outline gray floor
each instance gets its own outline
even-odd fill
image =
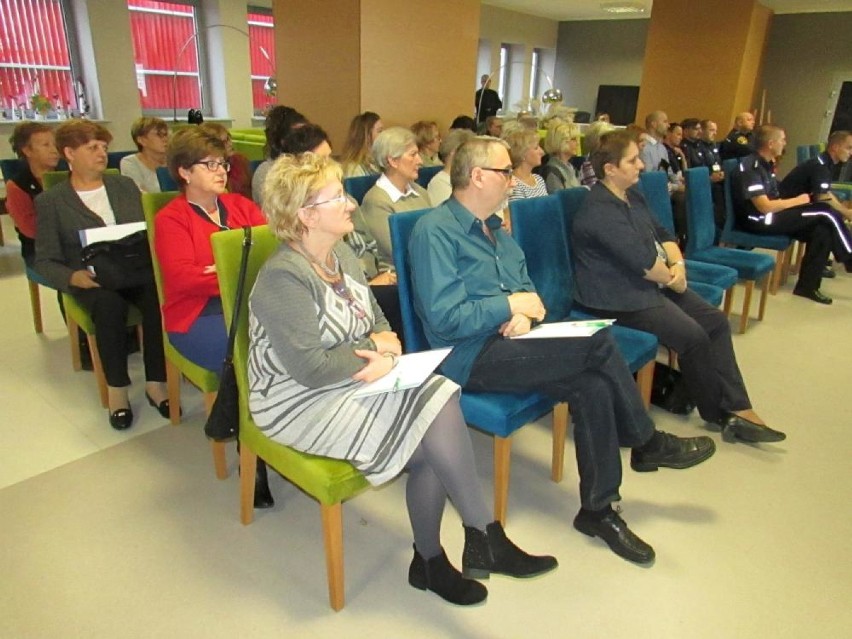
[[[328,606],[318,507],[276,476],[271,484],[278,503],[247,528],[239,523],[234,451],[229,449],[231,477],[217,482],[201,428],[202,396],[185,386],[185,424],[172,428],[143,402],[139,356],[132,357],[134,428],[122,434],[111,430],[97,402],[92,373],[73,373],[68,360],[68,341],[52,295],[44,294],[45,334],[34,335],[17,245],[11,239],[0,251],[0,298],[3,302],[0,367],[4,419],[0,439],[0,638],[104,637],[528,637],[852,637],[852,559],[849,461],[852,457],[852,421],[849,384],[852,342],[845,332],[852,317],[852,277],[842,273],[823,288],[836,299],[830,309],[790,296],[789,287],[768,302],[767,319],[734,341],[756,408],[770,424],[789,432],[786,443],[760,447],[720,444],[715,457],[697,469],[640,474],[625,470],[623,516],[657,551],[658,559],[650,569],[630,565],[569,526],[578,504],[574,455],[566,451],[566,478],[560,486],[549,481],[549,421],[522,429],[514,439],[508,530],[524,547],[557,555],[559,571],[527,583],[494,577],[486,606],[458,609],[406,585],[410,540],[401,481],[364,494],[345,506],[346,608],[334,614]],[[443,525],[448,555],[458,563],[463,536],[456,513],[449,508]],[[684,420],[654,411],[659,426],[684,435],[705,432],[697,415]],[[490,438],[473,434],[484,490],[491,492]],[[4,215],[7,240],[14,235]]]

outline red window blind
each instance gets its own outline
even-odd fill
[[[270,105],[275,103],[275,98],[266,95],[264,87],[267,79],[275,74],[275,50],[273,16],[266,13],[248,12],[248,29],[249,37],[253,103],[255,112],[262,112]]]

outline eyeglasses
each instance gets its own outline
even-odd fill
[[[223,168],[226,173],[230,170],[231,163],[227,161],[209,160],[203,160],[192,163],[194,165],[201,165],[205,166],[208,170],[212,172],[216,171],[219,167]]]
[[[499,173],[503,175],[504,177],[509,178],[513,175],[513,168],[500,168],[482,167],[478,167],[483,170],[488,171]]]
[[[343,298],[357,319],[364,319],[367,315],[366,311],[360,303],[355,298],[345,285],[344,280],[341,278],[331,285],[332,289],[339,297]]]
[[[357,202],[351,195],[344,193],[336,197],[322,201],[304,205],[303,209],[304,208],[312,208],[331,203],[338,204],[343,204],[350,203],[357,206]]]

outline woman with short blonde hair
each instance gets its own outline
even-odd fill
[[[537,130],[519,129],[504,135],[504,140],[509,144],[509,152],[513,167],[513,176],[515,180],[515,185],[508,200],[512,200],[544,196],[548,194],[545,183],[541,176],[533,173],[533,169],[539,167],[544,153],[540,146],[540,139]]]
[[[138,149],[137,153],[123,157],[120,162],[120,172],[134,181],[142,192],[156,193],[161,191],[156,172],[157,168],[165,166],[167,145],[169,133],[168,126],[165,121],[159,118],[143,116],[135,120],[131,127],[131,136]]]
[[[549,127],[546,135],[544,148],[549,155],[548,163],[543,167],[543,174],[548,194],[562,189],[580,186],[579,178],[576,170],[569,160],[578,154],[580,145],[580,131],[577,125],[560,121],[554,121]]]
[[[439,147],[442,139],[436,122],[432,121],[419,121],[412,125],[411,130],[415,136],[417,145],[423,162],[423,166],[439,166],[442,164],[439,158]]]

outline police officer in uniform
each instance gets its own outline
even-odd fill
[[[849,161],[852,150],[852,132],[843,130],[832,132],[828,139],[825,152],[800,164],[791,171],[779,185],[780,197],[788,198],[805,193],[810,195],[814,201],[823,201],[827,202],[848,220],[852,218],[852,210],[839,201],[831,192],[831,182],[836,181],[840,165]]]
[[[720,146],[720,154],[722,160],[743,157],[755,153],[754,135],[753,130],[754,130],[755,120],[753,114],[746,112],[742,112],[736,116],[734,127],[725,139]]]
[[[705,157],[705,150],[700,138],[701,134],[701,128],[700,121],[696,118],[687,118],[681,122],[683,133],[683,138],[681,142],[681,149],[684,153],[689,168],[707,166],[707,161]]]
[[[726,212],[724,194],[724,174],[719,153],[719,148],[715,141],[717,130],[717,124],[710,120],[698,121],[698,128],[695,132],[696,138],[695,146],[699,149],[695,153],[696,161],[700,160],[702,164],[694,164],[690,159],[690,166],[706,166],[710,173],[711,191],[714,207],[714,219],[716,227],[719,231],[724,227]],[[689,119],[684,121],[684,128],[685,142],[687,137],[687,124],[692,125],[693,120]]]
[[[732,194],[737,226],[746,231],[757,234],[778,234],[787,235],[806,243],[806,250],[794,294],[822,304],[831,304],[833,300],[820,291],[823,269],[831,251],[837,260],[848,264],[852,258],[852,237],[843,222],[843,217],[826,202],[811,202],[810,194],[804,193],[792,198],[782,198],[775,175],[775,162],[783,153],[786,143],[785,131],[776,125],[764,125],[759,128],[755,136],[756,153],[742,158],[732,174]]]

